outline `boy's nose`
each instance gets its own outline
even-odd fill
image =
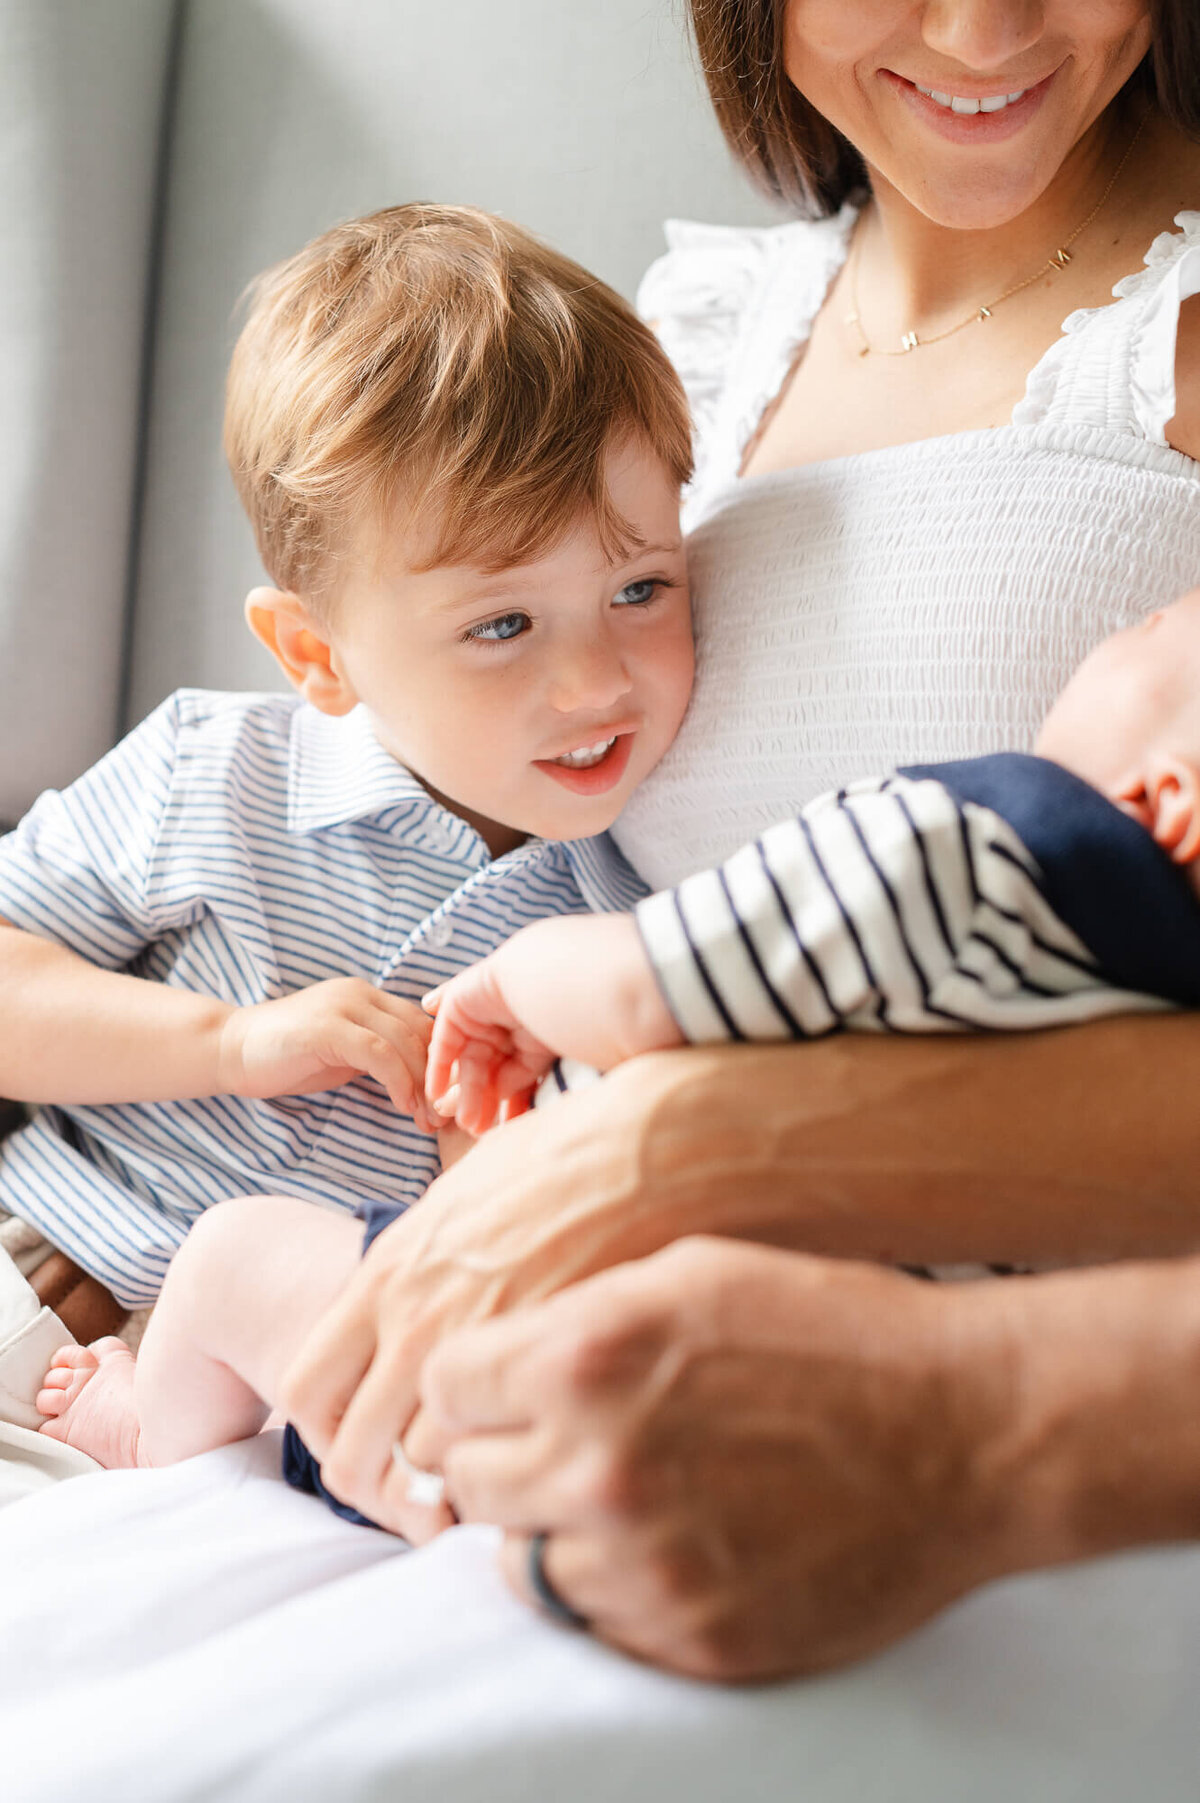
[[[564,653],[556,663],[549,691],[550,704],[558,711],[565,713],[589,712],[598,713],[611,708],[630,692],[633,681],[615,644],[598,638]]]

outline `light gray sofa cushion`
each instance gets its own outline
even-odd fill
[[[153,0],[0,0],[0,511],[0,818],[14,819],[42,787],[70,779],[106,749],[118,728],[129,542],[134,499],[140,372],[160,121],[173,8]]]

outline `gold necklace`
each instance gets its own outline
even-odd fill
[[[1108,200],[1138,141],[1145,123],[1145,114],[1104,191],[1090,213],[1063,242],[1049,259],[1023,280],[1013,285],[985,304],[979,306],[956,324],[931,337],[921,338],[912,330],[902,334],[900,349],[888,350],[871,344],[862,325],[858,296],[858,271],[861,242],[861,229],[856,233],[848,270],[852,311],[845,316],[845,323],[855,329],[861,342],[858,354],[861,358],[873,354],[890,357],[904,356],[917,349],[941,342],[975,323],[983,323],[990,319],[995,308],[1041,279],[1048,272],[1059,273],[1071,263],[1070,248],[1092,222]]]

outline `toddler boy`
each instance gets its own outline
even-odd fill
[[[690,696],[693,645],[677,497],[690,468],[690,425],[680,384],[651,333],[609,288],[515,227],[470,209],[408,205],[337,228],[258,281],[229,375],[225,447],[273,586],[251,593],[246,619],[297,690],[296,696],[178,693],[65,793],[44,795],[0,849],[0,977],[7,1009],[0,1093],[47,1104],[0,1152],[0,1205],[33,1223],[129,1306],[154,1300],[171,1257],[212,1204],[267,1190],[296,1198],[318,1237],[354,1209],[415,1201],[438,1170],[437,1117],[423,1098],[429,1023],[418,998],[544,912],[629,906],[642,890],[603,832],[671,742]],[[273,1243],[263,1260],[289,1295],[291,1247]]]

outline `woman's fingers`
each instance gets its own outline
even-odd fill
[[[346,1408],[327,1451],[321,1458],[322,1479],[333,1493],[383,1525],[414,1540],[423,1540],[454,1520],[448,1508],[413,1504],[409,1492],[411,1473],[393,1457],[393,1449],[401,1440],[417,1406],[415,1382],[423,1347],[415,1336],[411,1339],[391,1339],[386,1349],[380,1348]]]
[[[535,1310],[527,1310],[460,1328],[441,1342],[425,1361],[419,1377],[420,1399],[428,1419],[429,1430],[451,1437],[457,1433],[518,1428],[527,1424],[538,1385],[531,1383],[531,1366],[545,1357],[547,1304]]]
[[[308,1335],[300,1352],[283,1376],[278,1402],[319,1462],[329,1449],[345,1411],[370,1366],[376,1345],[374,1323],[341,1299]]]

